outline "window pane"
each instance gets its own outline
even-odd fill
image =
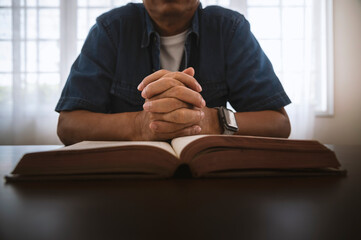
[[[6,74],[0,73],[0,88],[3,89],[5,87],[11,87],[12,85],[12,74]],[[1,93],[2,93],[0,89],[0,95],[1,97]]]
[[[55,86],[56,86],[56,89],[58,89],[58,85],[60,84],[60,77],[58,73],[41,73],[43,74],[39,74],[39,85],[46,86],[50,86],[48,87]]]
[[[0,9],[0,38],[3,39],[11,39],[12,37],[12,20],[11,9]]]
[[[12,93],[12,75],[10,74],[0,74],[0,110],[1,108],[0,115],[6,115],[4,114],[10,113],[11,109]]]
[[[25,82],[25,87],[22,94],[22,98],[26,101],[26,103],[24,107],[24,112],[26,112],[29,116],[33,115],[34,112],[37,112],[39,105],[38,100],[37,102],[38,96],[38,83],[37,85],[38,78],[38,74],[32,73],[21,76],[26,78],[22,80]]]
[[[248,14],[250,21],[251,25],[251,29],[257,38],[264,39],[276,39],[280,38],[280,10],[277,8],[249,8],[248,10]]]
[[[30,91],[35,91],[37,83],[38,75],[39,74],[33,73],[29,73],[27,74],[22,76],[26,78],[24,79],[26,83],[27,89],[30,89]]]
[[[59,71],[59,66],[60,56],[58,42],[56,41],[43,41],[39,43],[39,71],[42,72],[46,72]]]
[[[53,109],[58,99],[53,97],[59,95],[59,90],[60,78],[59,74],[39,74],[38,87],[39,92],[38,93],[38,98],[40,97],[42,100],[42,105],[45,106],[50,106],[52,110]]]
[[[303,8],[288,8],[288,7],[283,9],[283,38],[288,39],[302,39],[304,36],[304,12]]]
[[[78,6],[85,7],[87,6],[87,2],[89,1],[86,0],[78,0]]]
[[[294,40],[290,41],[284,41],[283,48],[284,70],[287,71],[304,71],[304,42],[301,40]]]
[[[87,17],[87,10],[85,9],[80,9],[78,10],[77,33],[77,38],[80,39],[85,39],[88,33],[89,29]]]
[[[11,6],[11,0],[0,0],[0,6]]]
[[[37,0],[27,0],[26,3],[27,6],[36,6],[37,4]]]
[[[28,9],[26,15],[27,13],[27,22],[26,20],[27,27],[26,32],[27,38],[32,39],[36,39],[37,37],[37,14],[35,9]]]
[[[25,41],[21,41],[20,46],[20,54],[21,58],[20,63],[20,70],[21,72],[25,72],[26,70],[26,58],[25,60],[26,52],[26,43]]]
[[[8,41],[1,41],[0,44],[0,72],[11,72],[12,70],[12,42]]]
[[[106,7],[111,6],[111,0],[88,0],[89,6],[95,7],[93,6]]]
[[[37,70],[37,46],[35,41],[27,41],[26,46],[26,71],[31,72],[36,72]]]
[[[40,24],[39,28],[40,32],[39,36],[40,38],[51,39],[58,39],[59,37],[60,28],[59,23],[59,10],[51,9],[43,9],[39,11],[39,20]]]
[[[247,0],[247,4],[250,6],[272,6],[279,5],[279,0]]]
[[[316,71],[317,72],[311,72],[310,76],[312,84],[313,83],[315,87],[316,85],[314,92],[313,90],[313,95],[315,99],[318,104],[318,110],[321,111],[327,111],[327,80],[325,75],[323,75]]]
[[[39,6],[46,6],[55,7],[59,6],[59,0],[38,0],[39,2]]]
[[[302,73],[284,73],[283,76],[282,82],[285,89],[285,90],[291,99],[293,104],[301,104],[303,99],[304,99],[302,95],[305,91],[304,86],[305,88],[304,82],[304,78]]]
[[[20,37],[21,39],[25,39],[26,38],[25,34],[26,34],[25,30],[26,30],[25,12],[24,8],[23,10],[22,8],[20,11]]]
[[[304,0],[283,0],[282,3],[284,6],[303,6],[304,4]]]

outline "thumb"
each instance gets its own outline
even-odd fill
[[[188,74],[186,75],[189,75],[193,77],[195,73],[195,71],[193,67],[190,67],[186,69],[181,72]]]

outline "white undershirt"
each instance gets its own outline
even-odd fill
[[[162,69],[165,69],[171,71],[178,71],[180,66],[181,61],[183,56],[184,49],[184,45],[186,40],[188,30],[176,35],[165,37],[160,37],[160,64]]]

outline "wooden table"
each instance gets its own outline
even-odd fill
[[[340,162],[348,171],[348,177],[283,177],[261,178],[219,179],[121,180],[107,181],[28,182],[5,185],[3,176],[11,171],[23,153],[27,152],[53,149],[59,146],[0,146],[0,240],[16,239],[26,240],[31,239],[43,240],[70,239],[285,239],[289,240],[306,239],[361,239],[361,146],[334,146],[335,150]]]

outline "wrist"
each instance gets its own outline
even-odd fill
[[[144,116],[144,111],[140,111],[136,112],[132,112],[129,118],[128,117],[129,122],[128,128],[129,137],[128,137],[130,141],[139,141],[144,140],[144,135],[143,137],[144,131],[143,126],[145,121]]]
[[[223,130],[219,120],[218,114],[218,110],[214,108],[210,108],[204,107],[203,110],[205,113],[204,124],[201,125],[203,125],[201,134],[222,134]]]

